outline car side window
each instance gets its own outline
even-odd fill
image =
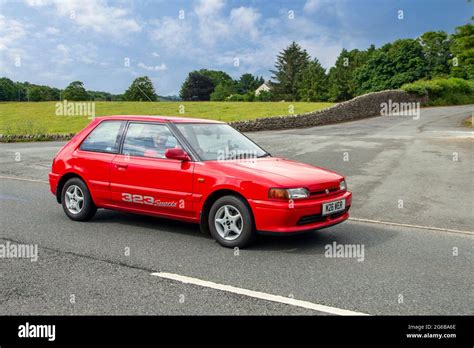
[[[110,153],[118,153],[119,150],[120,138],[122,127],[125,123],[124,121],[103,121],[87,136],[80,146],[80,150],[87,151]]]
[[[160,158],[166,158],[165,153],[167,149],[176,148],[181,148],[177,140],[166,125],[161,124],[143,123],[130,123],[125,136],[122,152],[123,154],[133,156]]]

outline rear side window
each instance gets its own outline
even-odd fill
[[[124,121],[103,121],[92,131],[82,143],[80,147],[81,150],[88,151],[110,153],[118,153],[120,141],[121,132],[125,123]]]

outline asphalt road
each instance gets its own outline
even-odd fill
[[[152,272],[166,272],[331,307],[370,314],[474,314],[473,271],[474,258],[473,197],[473,131],[461,126],[462,120],[473,113],[474,106],[459,107],[423,109],[419,120],[403,117],[383,117],[330,126],[284,131],[247,134],[272,153],[337,171],[346,175],[350,190],[354,192],[352,217],[381,221],[363,222],[353,220],[312,234],[288,237],[260,236],[255,245],[238,253],[221,247],[211,239],[200,234],[197,226],[174,221],[101,210],[90,223],[70,222],[50,193],[46,181],[52,157],[63,143],[0,144],[0,244],[13,243],[38,244],[38,260],[0,258],[0,312],[6,314],[307,314],[327,315],[327,311],[310,309],[153,276]],[[325,245],[342,244],[364,246],[364,258],[330,258],[325,256]],[[384,222],[393,222],[407,226],[388,225]]]

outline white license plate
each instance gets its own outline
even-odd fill
[[[332,201],[334,202],[324,203],[322,206],[322,214],[323,216],[339,212],[344,210],[345,208],[345,199],[341,199],[343,200]]]

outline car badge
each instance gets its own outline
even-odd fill
[[[329,194],[330,190],[329,192],[329,189],[327,189],[325,190],[326,194]]]

